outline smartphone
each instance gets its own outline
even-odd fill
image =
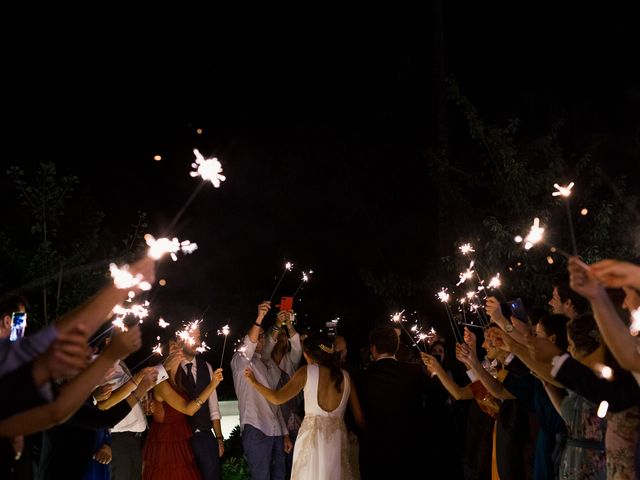
[[[10,341],[15,341],[23,337],[27,324],[27,312],[12,312],[12,318],[10,336]]]
[[[337,330],[337,326],[335,322],[330,321],[325,323],[325,325],[327,329],[327,335],[331,338],[335,338]]]
[[[509,304],[511,310],[511,314],[519,320],[525,323],[528,323],[528,315],[524,307],[522,300],[519,298],[510,301]]]
[[[289,311],[293,310],[293,297],[281,297],[280,303],[278,306],[281,312],[282,311]]]

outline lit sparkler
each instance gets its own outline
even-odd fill
[[[129,289],[137,286],[142,290],[150,290],[151,286],[148,282],[144,281],[144,277],[139,273],[133,275],[129,270],[129,265],[126,264],[119,268],[115,263],[111,263],[109,266],[110,273],[115,285],[117,289]]]
[[[500,288],[502,284],[500,278],[500,273],[497,273],[496,276],[492,277],[489,282],[488,287],[489,288],[494,289],[498,289]]]
[[[295,292],[294,291],[293,297],[295,297],[298,292],[302,287],[303,285],[309,281],[309,275],[313,273],[313,272],[311,269],[308,274],[303,271],[302,273],[302,277],[301,282]]]
[[[185,254],[193,253],[198,248],[196,243],[193,243],[188,240],[180,241],[176,238],[171,239],[167,238],[163,238],[155,239],[151,234],[147,234],[143,237],[149,247],[148,256],[156,260],[160,259],[163,255],[169,253],[173,261],[177,261],[177,252],[181,252]]]
[[[459,249],[460,250],[462,254],[467,255],[468,253],[475,252],[475,251],[471,244],[467,243],[460,246]]]
[[[472,278],[475,272],[472,270],[475,262],[471,261],[469,268],[464,272],[459,273],[459,282],[455,285],[458,286],[464,283],[468,280]]]
[[[446,288],[442,288],[436,295],[440,301],[444,304],[448,319],[453,332],[456,343],[462,343],[462,336],[457,327],[453,318],[452,312],[450,310],[449,302],[450,298],[450,294],[448,293]]]
[[[163,355],[162,350],[162,346],[159,342],[155,347],[152,348],[152,353],[155,354],[162,356]]]
[[[196,349],[196,351],[200,353],[204,353],[205,351],[210,350],[210,347],[204,342],[206,341],[201,341],[200,346],[199,345]]]
[[[287,261],[285,264],[284,269],[269,299],[271,302],[273,298],[286,273],[292,270],[293,264],[292,262]]]
[[[572,192],[571,191],[574,185],[574,182],[570,182],[570,184],[566,186],[560,186],[558,183],[554,184],[556,191],[551,194],[554,196],[558,196],[564,198],[565,202],[568,224],[569,224],[570,236],[572,244],[573,251],[573,255],[576,256],[578,255],[577,250],[577,246],[573,224],[571,212],[570,202],[569,198]]]
[[[222,166],[218,159],[215,157],[207,159],[200,153],[198,149],[194,149],[193,152],[196,158],[192,166],[195,170],[190,172],[191,177],[201,177],[203,180],[211,182],[215,188],[220,188],[221,182],[226,180],[226,177],[222,173]]]
[[[164,329],[165,328],[170,325],[170,323],[165,321],[163,318],[159,318],[158,323],[159,326]]]
[[[540,227],[540,219],[536,217],[530,230],[526,237],[518,236],[514,239],[516,243],[520,243],[524,242],[524,246],[525,250],[529,250],[536,244],[542,241],[545,229],[542,227]]]
[[[223,347],[221,357],[220,364],[220,368],[222,368],[223,361],[224,359],[224,355],[227,339],[230,332],[230,329],[228,324],[224,326],[223,326],[221,330],[218,330],[218,335],[224,335]]]

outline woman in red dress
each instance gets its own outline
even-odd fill
[[[221,368],[215,371],[212,380],[196,400],[189,401],[179,385],[175,381],[177,369],[182,359],[182,352],[174,345],[164,365],[170,378],[158,384],[153,390],[154,406],[153,415],[154,419],[145,443],[143,454],[143,480],[200,480],[201,476],[197,466],[188,440],[192,435],[191,429],[188,424],[185,415],[193,416],[207,400],[223,378]]]

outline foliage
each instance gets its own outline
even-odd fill
[[[225,438],[225,456],[223,457],[222,470],[222,477],[226,480],[241,480],[250,478],[250,474],[248,466],[244,457],[244,453],[242,448],[240,427],[236,426],[226,440]]]
[[[104,283],[107,260],[103,257],[114,258],[133,253],[141,245],[141,238],[146,226],[144,214],[139,213],[136,228],[124,241],[126,247],[117,249],[105,244],[103,228],[104,215],[92,207],[91,199],[81,198],[77,190],[79,179],[72,175],[58,175],[55,163],[40,163],[35,173],[30,173],[17,166],[10,167],[7,173],[18,193],[19,205],[13,205],[15,218],[6,220],[4,231],[0,232],[0,256],[3,266],[0,281],[1,290],[25,294],[30,301],[30,318],[37,324],[43,325],[84,301]]]

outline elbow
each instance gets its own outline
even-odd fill
[[[71,415],[73,413],[66,408],[65,408],[57,402],[53,402],[55,403],[50,404],[49,414],[47,417],[47,422],[50,425],[58,425],[65,422]]]

